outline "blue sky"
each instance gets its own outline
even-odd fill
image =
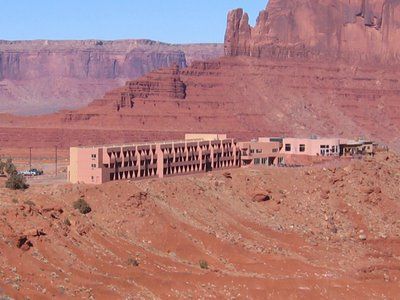
[[[44,39],[112,39],[145,38],[173,43],[214,42],[222,42],[226,25],[226,14],[230,9],[242,7],[249,13],[252,23],[254,23],[259,11],[266,6],[268,0],[17,0],[0,0],[1,13],[0,24],[0,39],[11,40]]]

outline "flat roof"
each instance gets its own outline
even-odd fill
[[[106,148],[114,148],[138,146],[149,146],[159,144],[157,145],[176,144],[181,144],[197,142],[207,142],[211,141],[212,142],[216,141],[231,140],[230,138],[218,139],[209,139],[211,140],[205,139],[198,138],[194,139],[172,140],[167,141],[137,142],[133,143],[117,144],[100,145],[86,146],[73,146],[69,148],[84,149]]]

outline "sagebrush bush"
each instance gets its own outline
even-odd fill
[[[5,184],[5,187],[10,189],[17,190],[23,190],[28,188],[29,186],[26,182],[25,178],[22,174],[18,174],[17,170],[14,164],[13,163],[11,158],[8,158],[4,163],[1,159],[0,162],[0,174],[4,174],[7,176],[7,180]]]
[[[82,214],[87,214],[91,212],[92,210],[90,206],[85,200],[86,199],[81,198],[80,199],[76,201],[73,203],[73,207],[78,210]]]
[[[70,220],[68,219],[70,218],[65,218],[64,220],[64,224],[67,226],[71,226],[72,225]]]
[[[26,182],[26,178],[22,175],[15,172],[11,174],[10,174],[5,184],[6,188],[12,189],[15,190],[24,190],[28,188],[29,186]]]
[[[128,260],[128,264],[132,266],[137,267],[139,266],[139,261],[136,259],[131,258],[129,259]]]
[[[5,173],[6,175],[10,175],[18,172],[14,164],[13,163],[11,158],[7,158],[5,162],[3,162],[0,158],[0,174]]]
[[[200,260],[199,263],[201,269],[208,269],[208,265],[207,261],[203,260]]]
[[[36,206],[36,204],[31,200],[27,200],[23,202],[25,203],[24,204],[31,206]]]

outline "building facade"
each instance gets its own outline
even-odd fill
[[[122,180],[133,180],[145,178],[160,178],[180,175],[201,173],[228,168],[234,168],[243,166],[258,165],[270,166],[275,165],[302,165],[340,156],[365,155],[373,155],[376,146],[373,142],[361,140],[353,141],[334,138],[325,139],[309,138],[260,138],[247,142],[237,142],[233,139],[229,139],[225,134],[187,134],[184,140],[167,142],[91,147],[70,147],[70,165],[68,169],[68,178],[71,183],[78,183],[99,184],[111,181]]]
[[[282,138],[282,146],[281,153],[288,155],[296,155],[319,156],[339,156],[340,152],[340,139],[334,138],[325,139],[301,138]]]
[[[260,138],[249,142],[240,142],[239,145],[241,153],[242,166],[255,165],[265,165],[269,166],[278,164],[279,163],[281,143],[263,139]]]
[[[242,166],[255,165],[278,165],[295,164],[299,162],[306,163],[316,162],[325,159],[342,156],[367,155],[373,155],[377,146],[373,141],[361,140],[351,140],[335,138],[293,138],[271,137],[261,137],[248,142],[240,142],[239,145],[241,152]]]
[[[166,142],[110,146],[90,147],[70,147],[70,165],[68,169],[68,178],[71,183],[78,183],[101,184],[109,181],[124,180],[132,180],[146,178],[160,178],[179,175],[200,173],[220,169],[240,167],[241,163],[241,154],[237,142],[233,139],[227,139],[225,135],[214,135],[200,136],[190,135],[187,140]]]
[[[343,140],[340,145],[340,155],[342,156],[349,157],[357,155],[369,155],[371,156],[375,154],[376,149],[378,145],[371,141],[359,139],[360,140]]]

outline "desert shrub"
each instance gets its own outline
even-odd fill
[[[4,172],[10,176],[17,173],[17,170],[11,158],[8,158],[5,162],[3,166],[3,172]]]
[[[199,263],[201,269],[208,269],[208,265],[207,261],[203,260],[200,260]]]
[[[5,162],[3,162],[0,158],[0,174],[3,174],[4,172],[5,166]]]
[[[71,221],[67,218],[65,218],[64,223],[66,226],[71,226]]]
[[[24,176],[15,172],[11,173],[8,173],[9,175],[7,180],[5,184],[6,188],[12,189],[15,190],[24,190],[28,188],[29,186],[26,182],[26,180]]]
[[[81,198],[80,199],[76,201],[73,203],[73,207],[78,210],[82,214],[87,214],[91,212],[91,208],[89,204],[84,200],[86,199]]]
[[[31,206],[36,206],[36,204],[31,200],[27,200],[23,202],[25,203],[24,204]]]
[[[129,258],[128,261],[128,265],[135,266],[133,267],[137,267],[139,266],[139,262],[138,260],[133,258]]]
[[[26,189],[30,186],[26,183],[26,181],[25,177],[21,174],[18,174],[17,170],[14,164],[13,163],[11,158],[9,158],[4,162],[0,160],[0,174],[6,174],[8,178],[7,179],[5,186],[10,189],[17,190],[21,190]]]
[[[7,158],[6,161],[4,161],[0,159],[0,174],[5,174],[10,175],[17,172],[15,165],[13,163],[11,158]]]

